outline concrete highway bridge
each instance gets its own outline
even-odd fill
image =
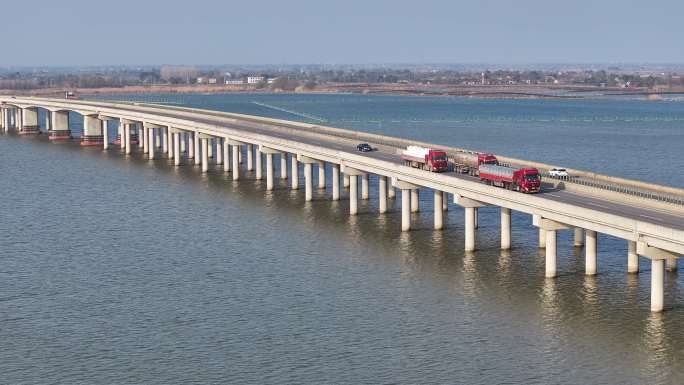
[[[266,190],[274,189],[274,161],[281,161],[279,178],[290,179],[292,189],[300,189],[300,167],[303,167],[303,183],[306,200],[312,200],[314,185],[314,166],[317,171],[317,188],[326,188],[326,178],[332,178],[330,198],[339,201],[341,188],[349,188],[349,215],[357,215],[359,199],[369,199],[369,174],[377,174],[379,214],[386,212],[388,199],[394,199],[397,189],[401,193],[402,231],[411,230],[411,212],[419,211],[419,191],[433,191],[434,229],[441,230],[444,226],[443,216],[449,199],[465,208],[465,250],[470,253],[476,249],[478,208],[489,205],[500,207],[501,223],[501,249],[511,248],[511,210],[530,214],[539,231],[539,247],[545,248],[545,277],[550,280],[556,276],[556,236],[558,231],[573,230],[575,246],[585,247],[586,275],[597,275],[597,232],[624,239],[628,244],[627,273],[639,273],[639,256],[649,259],[651,264],[651,310],[658,313],[664,309],[664,269],[676,270],[678,256],[684,253],[684,190],[569,169],[578,179],[562,180],[544,178],[544,190],[538,194],[525,194],[484,184],[476,177],[454,172],[432,173],[403,165],[398,152],[410,143],[444,149],[449,154],[468,150],[331,127],[252,116],[186,108],[134,103],[0,96],[0,126],[3,131],[26,135],[41,134],[38,109],[44,109],[46,118],[43,126],[50,140],[70,140],[69,111],[83,116],[83,133],[79,139],[83,146],[101,146],[105,149],[117,147],[124,155],[140,150],[150,159],[171,159],[175,165],[193,163],[206,173],[210,162],[218,165],[235,180],[239,180],[243,161],[258,179],[266,179]],[[538,167],[542,173],[553,166],[528,161],[499,157],[505,163]],[[377,151],[361,153],[356,150],[359,142],[369,142]],[[110,130],[117,129],[117,140],[112,144],[107,140]]]

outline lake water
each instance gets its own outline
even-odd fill
[[[303,190],[292,191],[279,179],[272,193],[250,173],[236,183],[217,169],[203,176],[195,166],[172,167],[167,160],[149,161],[137,153],[125,158],[116,148],[108,151],[0,134],[0,342],[0,384],[221,384],[494,384],[679,384],[684,382],[684,281],[675,273],[666,273],[666,312],[656,316],[649,313],[650,265],[642,258],[642,273],[632,277],[626,273],[626,243],[607,236],[599,235],[599,276],[585,277],[583,250],[572,248],[571,232],[560,232],[558,240],[558,279],[544,280],[544,256],[537,248],[537,233],[528,215],[513,213],[513,250],[499,251],[499,210],[488,207],[481,209],[476,253],[463,253],[463,210],[451,204],[444,231],[432,231],[431,193],[421,194],[422,213],[413,214],[415,232],[401,233],[399,202],[391,202],[389,214],[377,215],[376,180],[371,178],[371,201],[361,201],[359,216],[349,217],[347,199],[332,203],[326,190],[315,191],[313,202],[304,202]],[[191,106],[264,115],[381,132],[605,172],[684,187],[682,172],[668,174],[667,169],[681,167],[683,104],[606,100],[560,101],[382,97],[345,95],[187,95],[162,97]],[[76,135],[80,124],[73,120]]]

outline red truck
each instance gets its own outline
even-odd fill
[[[479,176],[481,180],[488,184],[525,193],[536,193],[540,191],[541,187],[541,181],[539,171],[535,168],[516,168],[497,165],[485,164],[479,165]]]
[[[479,175],[479,166],[483,164],[498,165],[498,160],[495,155],[488,153],[475,153],[459,152],[454,155],[453,159],[456,172],[467,173],[473,176]]]
[[[409,146],[401,152],[401,157],[404,161],[404,165],[433,172],[443,172],[448,170],[448,166],[447,155],[445,151],[417,146]]]

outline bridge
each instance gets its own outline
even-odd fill
[[[341,188],[349,189],[349,215],[357,215],[359,199],[369,199],[369,174],[377,175],[379,215],[388,211],[387,199],[395,199],[398,189],[401,195],[401,231],[411,231],[411,212],[419,212],[419,193],[432,192],[434,228],[437,232],[444,228],[444,212],[450,199],[465,209],[465,252],[476,251],[478,208],[491,205],[501,208],[501,249],[511,249],[511,210],[531,215],[533,224],[539,228],[539,247],[545,249],[545,278],[556,278],[557,231],[574,231],[574,246],[584,247],[586,275],[598,273],[597,233],[610,235],[627,241],[627,273],[639,273],[639,256],[651,261],[651,311],[660,312],[665,308],[664,289],[665,269],[676,270],[678,256],[684,253],[684,190],[576,170],[569,170],[576,178],[565,180],[544,177],[543,190],[540,194],[525,194],[484,184],[476,177],[454,172],[433,173],[405,166],[398,153],[410,143],[443,149],[449,154],[468,150],[325,126],[238,114],[178,107],[134,103],[0,96],[0,127],[4,133],[13,131],[20,135],[36,135],[41,133],[38,109],[44,110],[46,118],[44,126],[51,141],[72,140],[69,122],[69,111],[83,116],[83,133],[79,138],[81,145],[114,150],[115,145],[125,157],[135,151],[144,153],[150,159],[168,159],[178,166],[190,163],[207,173],[211,161],[237,181],[241,176],[243,161],[258,180],[266,179],[266,190],[274,190],[275,160],[280,162],[280,179],[289,179],[292,190],[300,190],[302,173],[305,200],[312,201],[314,185],[314,166],[317,171],[317,189],[330,188],[330,199],[341,200]],[[499,157],[505,163],[536,167],[545,172],[554,166],[523,160]],[[359,142],[369,142],[377,151],[363,153],[355,150]],[[110,130],[117,130],[116,142],[109,144]],[[327,177],[332,179],[328,188]]]

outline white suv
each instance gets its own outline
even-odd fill
[[[569,177],[569,175],[566,169],[562,168],[554,168],[550,170],[549,171],[549,175],[553,177],[565,178]]]

